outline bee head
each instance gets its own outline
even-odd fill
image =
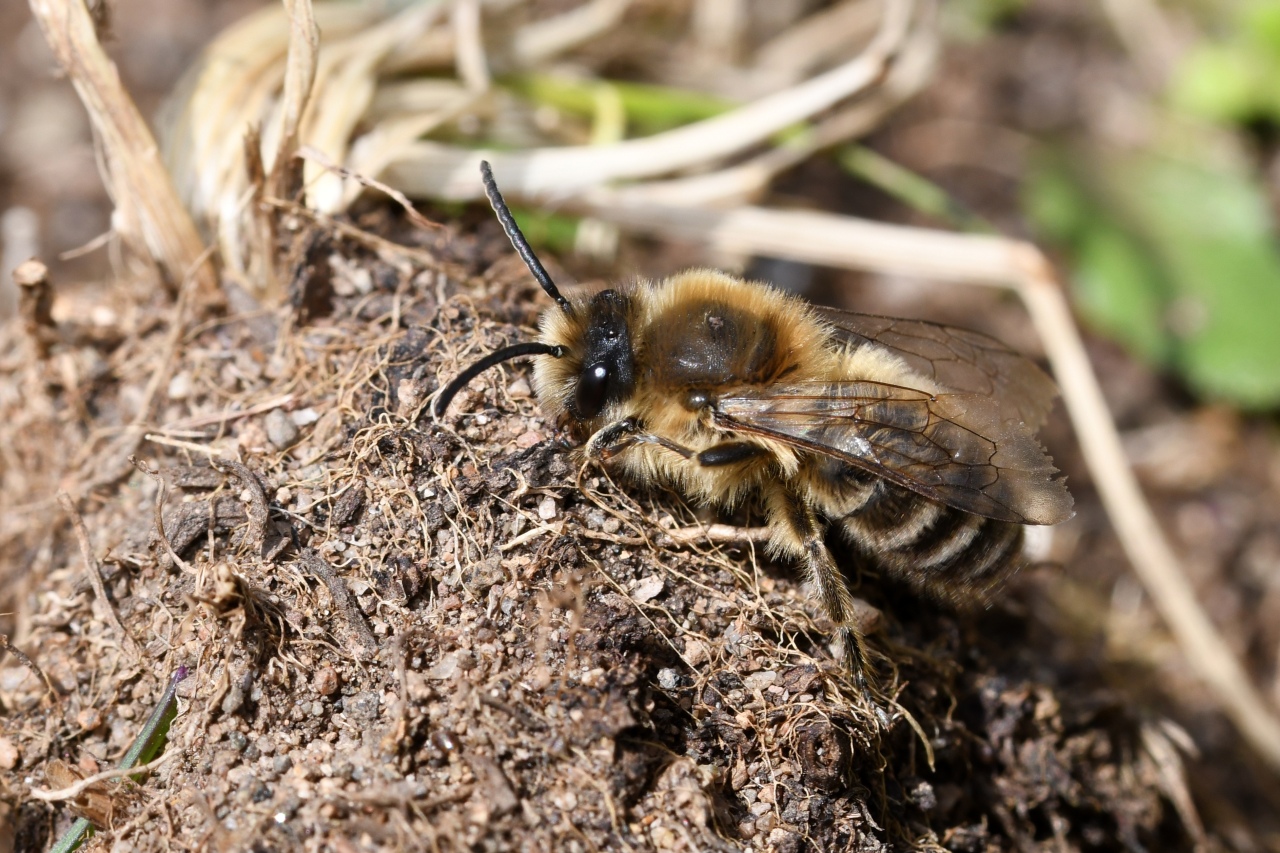
[[[581,347],[566,347],[574,357],[564,365],[567,374],[560,383],[553,379],[549,386],[565,389],[562,393],[543,394],[557,398],[575,420],[592,420],[610,403],[627,398],[635,388],[635,353],[631,345],[631,326],[628,316],[631,312],[631,298],[620,292],[609,289],[596,294],[586,306],[584,322],[573,337],[581,341]],[[539,389],[547,386],[539,375]],[[549,367],[559,373],[559,364]]]

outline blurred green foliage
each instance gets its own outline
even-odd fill
[[[1027,212],[1048,237],[1069,249],[1073,260],[1073,297],[1083,319],[1145,360],[1177,372],[1198,395],[1253,409],[1280,407],[1280,257],[1276,250],[1273,223],[1255,178],[1147,151],[1105,152],[1095,150],[1070,158],[1061,153],[1045,158],[1033,172],[1027,197]]]
[[[1218,38],[1207,38],[1194,46],[1178,68],[1170,88],[1171,102],[1175,107],[1195,116],[1219,122],[1267,120],[1280,123],[1280,4],[1274,0],[1252,0],[1252,2],[1223,3],[1213,7],[1213,18],[1207,23],[1220,31]]]
[[[1200,7],[1205,36],[1185,54],[1164,95],[1152,98],[1148,142],[1124,149],[1091,143],[1052,148],[1028,177],[1027,212],[1044,236],[1068,251],[1072,266],[1073,298],[1082,318],[1141,358],[1176,373],[1197,395],[1251,409],[1280,409],[1280,261],[1275,224],[1261,178],[1249,164],[1244,127],[1258,121],[1280,122],[1280,1],[1244,0]]]
[[[949,36],[969,40],[976,40],[985,37],[1001,24],[1009,20],[1027,5],[1028,0],[948,0],[943,9],[945,30]]]

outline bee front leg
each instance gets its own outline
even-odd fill
[[[808,582],[817,595],[827,615],[837,626],[836,633],[841,642],[845,667],[882,726],[888,728],[890,721],[878,702],[873,697],[867,675],[867,656],[864,638],[856,620],[857,608],[843,576],[825,542],[823,527],[812,508],[786,488],[779,486],[766,495],[770,524],[774,531],[772,546],[804,563]]]
[[[586,453],[589,458],[606,461],[636,444],[655,444],[677,453],[686,459],[691,459],[697,455],[694,451],[660,436],[646,431],[638,421],[632,418],[627,418],[604,426],[591,436],[586,445]]]

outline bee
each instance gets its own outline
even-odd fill
[[[850,589],[827,544],[828,528],[844,536],[859,557],[929,596],[954,603],[986,599],[1019,565],[1024,525],[1054,525],[1072,516],[1073,500],[1036,436],[1057,393],[1054,383],[1038,366],[992,337],[955,327],[821,308],[772,287],[705,269],[568,298],[559,291],[521,233],[486,163],[480,165],[486,195],[513,246],[555,305],[541,314],[539,339],[499,349],[464,370],[440,391],[433,408],[439,418],[459,391],[478,374],[508,359],[534,355],[534,391],[545,416],[568,427],[590,460],[609,464],[634,480],[663,482],[699,504],[733,507],[751,496],[760,499],[770,531],[769,551],[802,565],[808,583],[837,629],[847,669],[866,694],[865,653]]]

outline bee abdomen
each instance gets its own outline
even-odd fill
[[[940,599],[952,601],[984,599],[1019,567],[1023,530],[1020,524],[993,520],[948,507],[890,483],[880,480],[871,496],[857,510],[838,519],[841,528],[857,547],[892,575]]]

